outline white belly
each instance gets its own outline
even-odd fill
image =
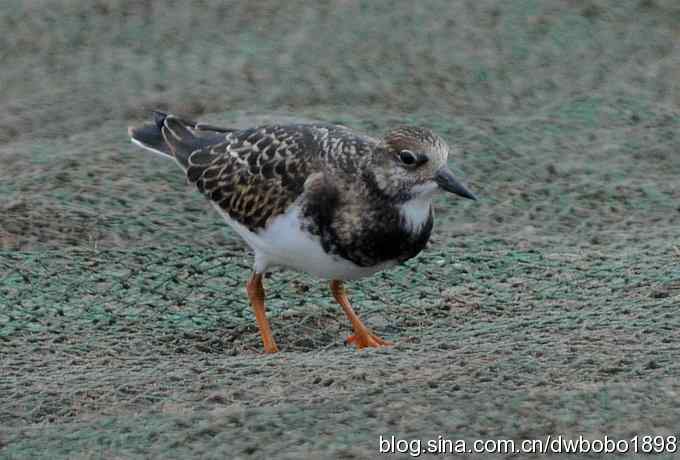
[[[299,206],[292,206],[286,213],[274,218],[267,228],[257,233],[253,232],[234,220],[218,206],[213,203],[215,207],[229,225],[245,240],[255,253],[255,259],[254,270],[259,273],[265,272],[269,267],[279,266],[309,273],[319,278],[326,279],[351,280],[365,277],[395,265],[396,261],[389,261],[370,267],[360,267],[352,262],[327,253],[323,250],[319,238],[302,231]]]

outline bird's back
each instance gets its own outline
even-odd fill
[[[143,147],[174,158],[185,171],[188,179],[207,197],[232,219],[254,232],[264,228],[270,219],[284,213],[303,194],[306,182],[315,172],[330,175],[353,175],[369,160],[376,140],[356,134],[341,126],[328,124],[269,125],[239,130],[204,125],[156,111],[153,124],[130,130],[131,138]]]

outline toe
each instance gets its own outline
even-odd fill
[[[367,333],[366,335],[360,335],[356,334],[348,336],[345,341],[345,344],[350,344],[355,346],[360,349],[369,347],[374,348],[385,346],[389,346],[393,344],[371,333]]]

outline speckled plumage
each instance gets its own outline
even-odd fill
[[[404,127],[391,131],[384,141],[353,132],[342,126],[326,124],[273,125],[237,130],[211,127],[157,112],[154,124],[135,130],[130,134],[141,143],[160,132],[165,145],[157,139],[159,150],[174,157],[185,170],[188,180],[231,218],[256,233],[296,203],[301,205],[304,229],[318,238],[325,251],[365,267],[392,260],[399,262],[412,258],[426,246],[432,227],[432,212],[423,225],[414,232],[404,224],[397,205],[409,199],[408,181],[403,184],[391,184],[376,166],[390,159],[391,152],[406,148],[416,148],[419,143],[444,144],[437,136],[424,128]]]
[[[352,324],[355,334],[347,339],[361,348],[390,344],[369,331],[351,308],[341,281],[365,277],[415,256],[425,247],[433,227],[432,196],[438,190],[445,190],[469,198],[475,197],[455,179],[446,165],[449,148],[443,140],[426,128],[402,127],[391,130],[381,140],[355,133],[342,126],[323,124],[272,125],[238,130],[204,125],[156,111],[153,124],[128,130],[132,141],[145,148],[174,159],[184,170],[188,179],[207,197],[229,224],[255,252],[254,272],[246,288],[260,330],[265,351],[275,353],[278,349],[265,314],[262,274],[272,266],[285,266],[331,280],[331,291]]]
[[[144,147],[174,158],[185,171],[188,179],[221,211],[227,220],[252,247],[255,237],[268,228],[277,217],[295,211],[300,229],[314,239],[329,256],[351,262],[358,267],[371,267],[384,263],[402,262],[418,254],[426,245],[434,224],[430,203],[431,196],[438,187],[435,178],[440,170],[445,170],[449,148],[443,140],[427,129],[407,126],[390,130],[382,140],[356,133],[343,126],[324,124],[269,125],[238,130],[204,125],[156,111],[153,124],[129,130],[133,141]],[[257,268],[265,269],[268,264],[277,264],[276,257],[263,257]],[[455,183],[461,189],[449,191],[471,197],[465,188]],[[410,215],[418,215],[417,222],[411,222]],[[410,164],[403,163],[403,153]]]

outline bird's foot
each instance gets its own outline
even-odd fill
[[[265,343],[264,347],[265,353],[275,353],[279,352],[279,349],[275,342],[271,342],[273,343]]]
[[[350,344],[354,345],[359,349],[365,348],[369,347],[374,348],[393,345],[393,343],[385,340],[381,338],[370,332],[367,331],[363,334],[354,334],[347,337],[344,344]]]

